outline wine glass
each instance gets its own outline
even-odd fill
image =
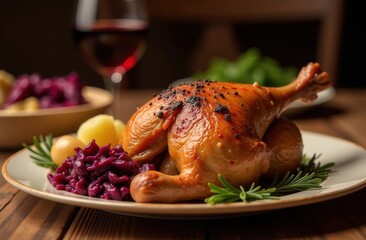
[[[111,91],[114,97],[112,109],[112,113],[114,117],[118,117],[119,105],[119,97],[121,82],[126,72],[130,70],[137,62],[145,50],[145,38],[148,26],[148,21],[144,3],[144,0],[77,0],[76,5],[75,16],[73,30],[73,35],[80,52],[85,59],[104,79],[105,87]]]

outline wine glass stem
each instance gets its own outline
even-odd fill
[[[115,72],[109,77],[104,79],[107,88],[109,88],[113,96],[112,109],[112,116],[117,119],[121,116],[119,116],[120,104],[120,99],[121,83],[123,78],[123,74],[119,72]]]

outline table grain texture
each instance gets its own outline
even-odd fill
[[[366,239],[366,189],[335,199],[319,203],[273,211],[248,216],[220,219],[192,220],[170,220],[130,217],[94,209],[76,207],[57,203],[41,199],[25,193],[8,184],[0,175],[0,239],[205,239],[317,239],[321,240],[328,239]],[[366,144],[366,89],[337,89],[335,98],[326,104],[310,109],[297,115],[288,115],[301,129],[329,135],[352,141],[365,148]],[[123,90],[121,98],[121,111],[119,118],[126,121],[137,108],[150,98],[155,91],[151,90]],[[0,149],[0,165],[15,151]]]

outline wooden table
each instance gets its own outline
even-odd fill
[[[27,194],[11,186],[0,175],[0,239],[343,239],[366,239],[366,189],[336,199],[314,204],[278,210],[260,214],[235,218],[204,220],[174,220],[148,219],[125,216],[99,210],[69,206],[41,199]],[[336,98],[328,103],[297,116],[291,116],[301,129],[327,134],[353,141],[364,147],[366,146],[366,129],[365,125],[366,113],[366,89],[359,90],[355,89],[349,90],[337,89]],[[153,90],[135,90],[123,92],[122,100],[126,107],[120,117],[125,121],[136,108],[152,96]],[[0,165],[14,152],[10,151],[0,150]]]

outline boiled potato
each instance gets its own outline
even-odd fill
[[[86,146],[93,138],[99,146],[104,146],[110,143],[112,148],[118,145],[120,140],[122,131],[124,127],[124,123],[119,120],[115,120],[112,116],[104,114],[100,114],[87,120],[81,124],[77,132],[77,136]]]
[[[10,105],[5,108],[5,111],[8,113],[19,112],[17,111],[23,110],[24,106],[24,102],[23,101],[19,101],[19,102],[14,103]]]
[[[24,110],[29,111],[33,111],[39,109],[40,109],[40,104],[39,100],[35,97],[29,97],[24,100]]]
[[[75,148],[78,147],[82,148],[85,147],[85,144],[79,140],[79,139],[74,136],[70,135],[64,135],[57,139],[52,146],[51,151],[51,157],[54,163],[59,166],[69,157],[75,155]]]
[[[22,110],[30,112],[40,109],[40,104],[38,99],[34,97],[29,97],[25,99],[25,100],[14,103],[5,108],[5,111],[9,113],[22,111]]]

